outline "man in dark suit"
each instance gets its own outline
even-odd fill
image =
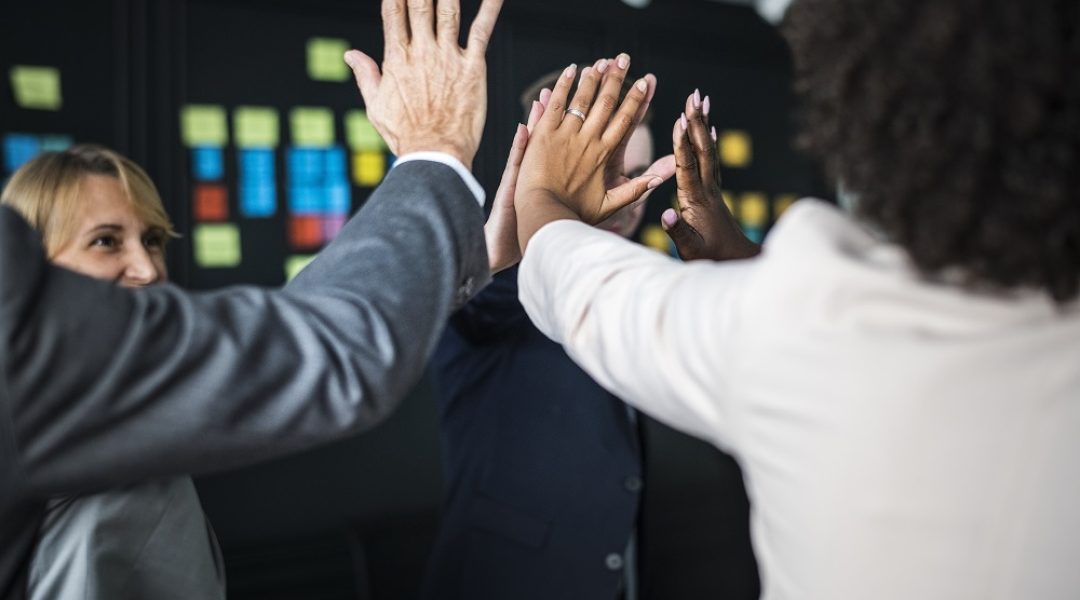
[[[382,420],[415,382],[451,309],[483,287],[490,275],[481,231],[483,194],[468,170],[479,143],[486,114],[485,49],[502,1],[485,0],[470,32],[468,49],[459,48],[457,11],[434,11],[433,2],[383,1],[386,52],[382,73],[373,60],[353,50],[347,55],[372,120],[401,160],[361,211],[307,269],[282,291],[240,287],[216,293],[189,294],[167,284],[135,293],[48,265],[36,235],[12,209],[0,211],[0,598],[22,598],[27,560],[46,498],[107,488],[157,477],[235,467],[338,438]]]

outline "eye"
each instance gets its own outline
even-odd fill
[[[120,244],[119,240],[114,235],[102,235],[93,239],[90,246],[95,247],[101,247],[111,249],[118,247]]]
[[[144,235],[143,239],[143,243],[146,248],[153,250],[162,250],[164,247],[167,241],[164,233],[157,231],[153,231]]]

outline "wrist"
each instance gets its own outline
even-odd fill
[[[403,156],[414,153],[421,152],[436,152],[445,154],[459,161],[467,170],[472,171],[472,163],[475,151],[470,152],[463,145],[442,141],[421,141],[416,143],[398,144],[398,156]]]

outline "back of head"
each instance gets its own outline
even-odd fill
[[[956,269],[971,287],[995,290],[1032,288],[1044,290],[1060,303],[1077,298],[1080,287],[1080,3],[1071,0],[795,0],[788,14],[784,30],[794,50],[798,87],[805,109],[801,144],[826,163],[829,173],[857,196],[856,212],[906,249],[915,265],[928,276]]]
[[[156,188],[144,170],[129,159],[115,152],[96,145],[77,145],[65,151],[44,153],[29,161],[14,173],[0,195],[0,203],[13,207],[41,234],[49,257],[55,255],[73,236],[78,224],[79,206],[79,187],[84,177],[91,175],[111,176],[118,178],[126,197],[139,217],[150,226],[158,227],[169,235],[175,235]]]

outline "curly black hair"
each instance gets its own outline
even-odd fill
[[[795,0],[786,17],[783,30],[794,52],[797,90],[803,101],[800,145],[824,162],[829,174],[857,195],[856,212],[907,250],[919,271],[931,277],[956,269],[973,288],[1000,290],[1040,288],[1063,304],[1080,293],[1080,0]]]

